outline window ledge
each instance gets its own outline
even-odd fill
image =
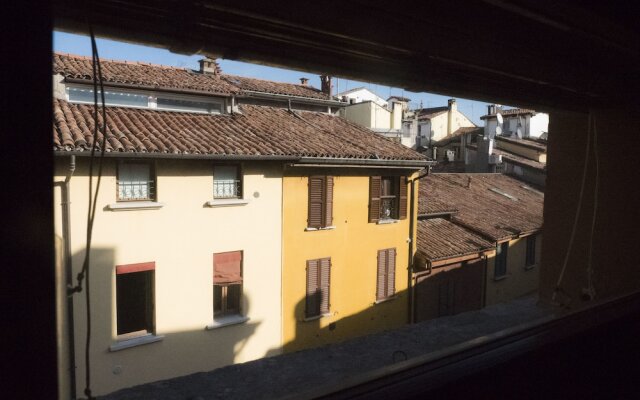
[[[336,229],[336,226],[332,226],[334,225],[330,226],[317,228],[313,227],[307,227],[306,226],[305,231],[310,231],[327,230],[331,230]]]
[[[249,199],[215,199],[217,200],[212,200],[207,202],[206,205],[208,207],[213,207],[234,206],[245,205],[249,203]]]
[[[306,317],[301,321],[306,322],[317,320],[322,318],[331,316],[333,314],[329,313],[324,313],[326,314],[321,314],[316,316],[310,317]]]
[[[217,318],[216,317],[212,323],[207,325],[205,329],[207,330],[211,330],[233,325],[241,324],[250,321],[248,317],[240,315],[232,315],[226,316]]]
[[[147,334],[142,336],[124,340],[119,341],[113,344],[109,347],[109,351],[113,352],[123,350],[128,348],[135,347],[143,345],[160,341],[164,339],[164,335]]]
[[[107,209],[114,211],[120,211],[140,209],[159,209],[164,207],[164,203],[157,202],[151,201],[132,201],[130,202],[122,202],[112,203],[107,205]]]
[[[505,275],[501,275],[503,276],[494,277],[493,280],[496,281],[500,281],[505,279],[509,276]]]
[[[380,220],[376,223],[379,225],[384,224],[392,224],[397,223],[400,221],[396,219],[386,219],[384,220]]]
[[[395,294],[391,296],[383,299],[377,300],[373,303],[375,305],[391,301],[397,299],[399,296],[396,294]]]

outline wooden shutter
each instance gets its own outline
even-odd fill
[[[389,297],[393,296],[395,293],[395,281],[396,259],[396,252],[395,248],[387,250],[387,287],[386,296]]]
[[[386,250],[379,250],[377,260],[377,278],[376,299],[381,300],[385,298],[386,288]]]
[[[325,182],[326,186],[325,190],[324,209],[323,227],[331,226],[333,217],[333,190],[334,180],[332,176],[327,176]]]
[[[234,252],[214,253],[213,284],[237,284],[242,283],[242,251],[232,251]]]
[[[308,207],[308,227],[318,228],[322,226],[323,220],[324,198],[323,194],[325,183],[325,177],[321,176],[310,176],[308,186],[309,186]]]
[[[306,304],[305,315],[307,318],[317,316],[320,314],[320,302],[318,290],[320,282],[319,281],[319,260],[307,260],[307,281]]]
[[[380,212],[380,204],[381,182],[381,176],[370,176],[369,199],[369,222],[376,222],[379,220]]]
[[[390,249],[380,250],[378,252],[377,267],[377,279],[376,300],[382,300],[392,296],[395,294],[395,275],[396,253],[395,247]]]
[[[319,281],[320,279],[320,313],[325,314],[329,312],[330,306],[329,299],[330,301],[330,271],[331,263],[330,258],[324,258],[319,260],[320,268]]]
[[[406,177],[400,175],[398,187],[399,189],[399,202],[398,211],[399,219],[407,219],[407,186]]]

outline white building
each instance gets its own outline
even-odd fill
[[[549,119],[549,115],[545,113],[541,113],[530,109],[522,109],[518,108],[503,110],[499,105],[488,105],[488,114],[481,117],[485,122],[485,136],[493,137],[500,134],[519,138],[537,138],[546,139],[548,130]],[[501,124],[498,120],[500,113],[502,120]],[[500,124],[500,131],[496,133],[496,129]]]

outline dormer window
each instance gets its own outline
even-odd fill
[[[180,111],[193,112],[218,114],[222,113],[222,104],[217,102],[208,102],[191,100],[157,97],[157,108],[165,110]]]
[[[105,91],[105,105],[109,105],[133,107],[142,107],[147,108],[149,103],[149,96],[145,95],[119,91]],[[88,89],[69,87],[67,89],[68,98],[70,102],[83,103],[94,103],[94,93],[92,89]],[[98,90],[98,103],[101,104],[102,100],[101,92]]]

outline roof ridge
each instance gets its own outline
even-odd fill
[[[268,82],[278,84],[283,84],[292,85],[304,88],[308,88],[321,92],[321,90],[311,85],[305,85],[297,83],[284,82],[272,80],[256,78],[252,77],[245,76],[232,74],[220,73],[221,78],[222,77],[226,77],[230,78],[237,77],[245,79],[255,80],[264,82]]]
[[[100,57],[100,62],[106,62],[123,64],[130,65],[139,65],[155,67],[185,71],[192,71],[193,69],[185,67],[179,67],[161,64],[152,63],[140,61],[119,60]],[[76,54],[55,51],[53,55],[62,56],[84,60],[92,60],[92,56],[84,56]]]

